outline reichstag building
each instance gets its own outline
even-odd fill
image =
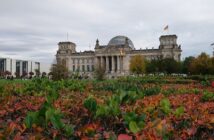
[[[117,36],[112,38],[107,45],[100,45],[99,40],[96,40],[94,51],[90,51],[78,52],[76,50],[76,44],[72,42],[59,42],[56,57],[58,63],[60,62],[66,65],[69,71],[73,72],[77,72],[82,75],[92,76],[95,68],[102,67],[105,71],[107,77],[114,77],[128,75],[130,74],[129,67],[131,58],[136,55],[141,55],[148,60],[160,58],[173,58],[177,61],[180,61],[181,57],[181,46],[177,44],[177,35],[164,35],[159,37],[160,44],[157,49],[136,49],[132,41],[128,37],[124,36]]]

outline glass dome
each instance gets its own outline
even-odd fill
[[[128,40],[128,46],[133,49],[134,49],[134,44],[133,43],[128,37],[124,36],[117,36],[113,38],[109,41],[108,46],[113,46],[111,45],[115,46],[120,45],[125,45],[126,41],[127,38]]]

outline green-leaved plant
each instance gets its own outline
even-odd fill
[[[146,115],[144,115],[146,114],[138,115],[134,112],[130,112],[126,113],[123,117],[123,118],[125,122],[125,124],[129,129],[132,133],[137,133],[143,129],[145,125],[145,121]]]
[[[40,110],[35,112],[28,112],[26,117],[24,121],[25,124],[27,128],[31,128],[33,124],[35,124],[41,126],[46,127],[51,123],[55,129],[57,129],[64,132],[66,136],[70,137],[73,133],[74,132],[73,128],[74,127],[63,123],[62,120],[63,115],[59,109],[55,109],[53,105],[53,102],[59,97],[57,93],[58,92],[49,92],[47,96],[46,95],[46,100],[43,104]]]
[[[179,107],[174,111],[174,115],[177,117],[179,117],[183,115],[184,113],[184,108],[185,107],[181,106]]]
[[[90,111],[90,112],[95,113],[97,109],[97,103],[95,99],[91,96],[89,96],[89,97],[85,99],[84,103],[84,107]]]
[[[171,111],[171,107],[169,99],[165,98],[161,100],[160,103],[160,108],[163,112],[164,114],[168,115]]]

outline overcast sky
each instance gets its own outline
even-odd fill
[[[100,44],[106,45],[112,37],[119,35],[124,35],[129,37],[133,42],[136,49],[144,48],[158,48],[160,35],[167,33],[162,30],[167,25],[169,25],[169,34],[176,34],[178,37],[178,44],[181,44],[183,52],[182,53],[182,58],[191,55],[196,56],[202,51],[212,55],[212,48],[210,44],[214,43],[214,0],[0,0],[0,57],[6,57],[35,60],[41,62],[52,63],[55,57],[58,41],[67,41],[67,33],[69,34],[68,39],[77,44],[77,50],[80,51],[94,49],[95,42],[97,38],[100,40]]]

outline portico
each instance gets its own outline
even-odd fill
[[[122,63],[123,59],[123,56],[121,55],[104,55],[102,56],[103,55],[99,56],[96,57],[97,61],[97,65],[99,68],[103,68],[104,69],[106,73],[121,73],[123,70],[123,64],[122,66],[123,62]]]

